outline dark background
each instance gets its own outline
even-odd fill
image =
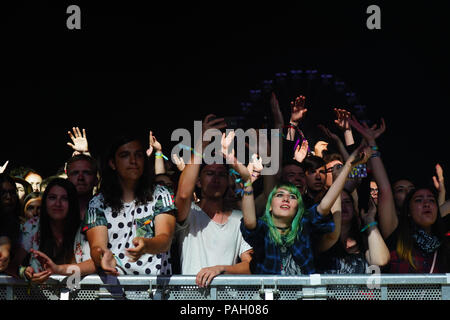
[[[200,120],[210,112],[224,117],[242,114],[240,103],[249,100],[249,90],[261,89],[263,80],[275,79],[277,73],[293,70],[318,70],[318,74],[330,74],[346,83],[344,92],[332,95],[333,90],[319,81],[311,82],[309,87],[292,88],[280,99],[283,109],[297,94],[306,94],[309,111],[305,122],[313,129],[319,117],[334,131],[332,105],[346,107],[345,92],[356,92],[358,103],[368,106],[368,118],[375,122],[382,116],[386,120],[387,130],[379,141],[382,156],[391,178],[402,176],[421,181],[429,181],[434,173],[434,164],[441,163],[445,176],[450,170],[448,156],[449,52],[447,48],[449,24],[446,14],[448,8],[438,3],[410,2],[396,6],[382,2],[353,1],[346,4],[318,1],[287,6],[222,2],[211,5],[182,5],[175,3],[142,6],[131,2],[118,3],[95,1],[96,5],[83,1],[60,2],[40,1],[36,3],[20,2],[2,11],[3,32],[1,138],[0,165],[10,159],[9,168],[20,165],[29,165],[46,176],[53,174],[71,154],[67,132],[74,126],[86,128],[91,152],[99,156],[111,136],[123,129],[133,127],[146,131],[151,129],[162,143],[165,153],[169,153],[174,143],[170,141],[170,133],[177,128],[193,129],[193,120]],[[67,30],[66,25],[66,7],[75,3],[81,7],[81,30]],[[372,3],[381,7],[381,30],[366,29],[367,8]],[[253,110],[247,118],[265,111]],[[311,141],[319,138],[311,131]]]

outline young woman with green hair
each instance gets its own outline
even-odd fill
[[[251,272],[255,274],[283,274],[287,275],[310,274],[315,272],[313,253],[313,236],[319,240],[323,240],[323,235],[333,233],[334,229],[333,217],[329,214],[344,186],[351,169],[358,164],[366,162],[371,154],[371,149],[358,149],[350,155],[337,178],[319,204],[306,209],[299,191],[292,183],[280,183],[274,187],[268,198],[264,215],[257,220],[251,180],[251,172],[235,158],[234,152],[227,153],[234,136],[231,132],[227,137],[222,136],[222,152],[227,161],[241,176],[241,180],[244,184],[242,202],[243,219],[241,221],[241,231],[245,240],[253,247],[254,252],[250,266]],[[336,239],[325,245],[321,243],[323,247],[331,246],[337,240]]]

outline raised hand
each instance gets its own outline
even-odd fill
[[[322,158],[323,156],[323,151],[327,150],[328,143],[324,141],[319,141],[315,144],[314,149],[314,151],[315,155]]]
[[[225,158],[228,164],[231,164],[237,161],[235,157],[234,147],[229,154],[229,148],[234,139],[235,135],[234,131],[232,131],[227,135],[227,137],[225,133],[222,134],[221,144],[222,148],[221,150],[223,155]]]
[[[436,164],[435,168],[437,177],[435,176],[433,176],[433,180],[435,188],[436,188],[438,192],[444,184],[443,170],[440,164]]]
[[[294,155],[293,159],[294,159],[301,164],[306,157],[308,152],[308,142],[305,138],[305,140],[303,140],[302,145],[298,145],[294,153]]]
[[[290,103],[291,109],[291,114],[290,121],[296,124],[304,117],[306,112],[307,112],[307,108],[305,108],[305,102],[306,98],[304,96],[300,95],[301,96],[296,97],[296,99]]]
[[[369,127],[366,123],[362,123],[362,124],[357,120],[355,116],[352,116],[352,118],[348,120],[351,126],[355,128],[365,139],[369,144],[370,145],[371,145],[376,142],[375,141],[386,129],[386,127],[385,122],[383,118],[381,118],[381,125],[377,129],[377,125],[375,124],[371,127]]]
[[[262,169],[263,171],[262,159],[257,154],[253,154],[251,160],[248,165],[247,168],[251,176],[251,181],[252,183],[256,181],[259,177],[261,174]]]
[[[67,145],[69,145],[73,149],[75,153],[86,153],[89,151],[88,148],[88,143],[85,129],[82,129],[82,133],[81,133],[79,128],[77,127],[73,127],[72,129],[74,133],[72,135],[72,131],[68,131],[68,133],[73,143],[68,142]]]
[[[3,164],[5,165],[0,166],[0,174],[4,172],[9,162],[9,160],[8,160]]]
[[[182,157],[181,158],[176,154],[172,154],[172,158],[173,162],[177,167],[179,171],[183,171],[185,167],[185,163]]]
[[[351,113],[348,111],[344,109],[342,109],[334,108],[333,110],[335,111],[337,118],[338,119],[334,120],[335,124],[343,131],[352,129],[351,128],[349,123],[349,119],[351,118]]]
[[[360,216],[363,224],[366,225],[370,223],[375,221],[376,211],[377,213],[377,208],[374,201],[370,196],[369,198],[369,203],[368,210],[366,213],[363,208],[360,211]]]
[[[150,157],[153,151],[154,148],[156,152],[161,152],[162,148],[161,144],[158,142],[155,136],[154,137],[151,130],[149,133],[149,147],[146,151],[147,156]]]

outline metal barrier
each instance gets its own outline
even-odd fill
[[[62,276],[53,276],[43,285],[38,286],[30,285],[26,282],[4,275],[0,275],[0,300],[94,300],[98,299],[155,300],[302,300],[318,299],[323,300],[450,300],[450,274],[407,274],[335,275],[315,274],[307,276],[222,275],[215,278],[208,288],[199,288],[195,283],[195,276],[121,276],[117,277],[92,275],[84,277],[79,283],[77,288],[70,290],[68,284],[68,277]]]

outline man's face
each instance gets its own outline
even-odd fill
[[[115,154],[114,160],[110,160],[109,164],[112,169],[116,171],[118,175],[120,180],[125,181],[130,181],[137,182],[143,174],[144,170],[145,158],[145,151],[143,147],[139,141],[132,141],[123,145],[118,148]]]
[[[84,195],[93,195],[93,190],[98,181],[97,180],[96,172],[94,171],[90,162],[86,160],[79,160],[70,164],[67,169],[68,180],[73,183],[76,188],[77,192],[79,196]]]
[[[406,196],[414,187],[414,186],[411,181],[405,180],[400,180],[396,182],[395,182],[393,186],[393,193],[395,204],[398,209],[402,208]]]
[[[33,192],[40,192],[40,185],[42,181],[42,177],[40,175],[33,173],[32,173],[26,176],[25,180],[32,185]]]
[[[212,164],[204,167],[200,173],[199,181],[197,182],[197,186],[201,188],[202,196],[209,198],[222,198],[229,184],[228,174],[227,170],[225,166],[220,164]]]
[[[311,169],[307,170],[306,173],[306,182],[308,190],[313,192],[315,193],[319,192],[323,189],[325,185],[326,175],[325,166],[321,167],[316,169],[317,170]]]
[[[370,181],[370,194],[376,205],[377,203],[378,205],[378,187],[375,181]]]
[[[304,193],[306,189],[306,178],[304,170],[300,167],[296,165],[292,164],[291,164],[284,166],[282,172],[282,179],[291,183],[295,185],[299,190],[301,194],[305,194]]]

